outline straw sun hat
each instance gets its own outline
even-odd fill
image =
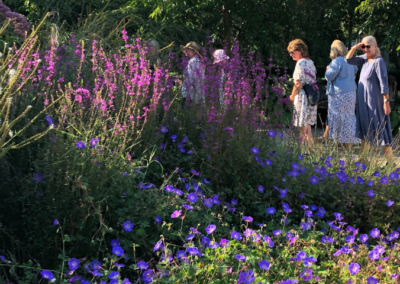
[[[193,41],[188,43],[185,46],[181,45],[180,46],[181,50],[184,51],[188,49],[194,50],[198,56],[202,57],[200,53],[201,47],[200,45]]]

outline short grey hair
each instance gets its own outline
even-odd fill
[[[157,41],[154,39],[148,39],[147,41],[147,45],[150,47],[154,47],[156,52],[157,53],[158,53],[160,46],[158,42],[159,41]]]
[[[371,35],[364,37],[362,41],[365,41],[373,45],[376,45],[377,46],[376,53],[377,56],[381,56],[381,53],[377,43],[377,41],[375,37]]]

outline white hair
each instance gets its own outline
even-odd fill
[[[159,49],[159,45],[160,46],[158,42],[159,41],[157,41],[154,39],[150,39],[147,41],[147,45],[150,47],[154,47],[155,49],[155,53],[158,53]]]
[[[377,49],[376,50],[376,54],[377,56],[381,56],[381,53],[379,48],[375,37],[371,35],[364,37],[362,41],[363,42],[365,41],[371,44],[372,45],[376,45]]]

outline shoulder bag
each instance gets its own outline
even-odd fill
[[[318,103],[326,102],[328,99],[326,92],[326,90],[321,84],[317,83],[313,84],[305,84],[302,89],[305,91],[309,105],[314,106],[320,104]]]

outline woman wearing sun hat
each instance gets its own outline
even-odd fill
[[[213,63],[219,67],[217,71],[220,76],[219,95],[219,100],[221,105],[223,106],[224,104],[224,86],[226,77],[225,70],[224,71],[225,65],[224,65],[230,58],[226,54],[225,50],[221,49],[218,49],[213,52],[214,61]]]
[[[188,64],[183,73],[182,96],[185,100],[189,98],[197,104],[205,102],[204,93],[203,89],[205,77],[205,71],[200,59],[202,58],[201,53],[200,55],[201,46],[196,43],[192,41],[184,46],[180,46],[185,54],[189,59]]]

